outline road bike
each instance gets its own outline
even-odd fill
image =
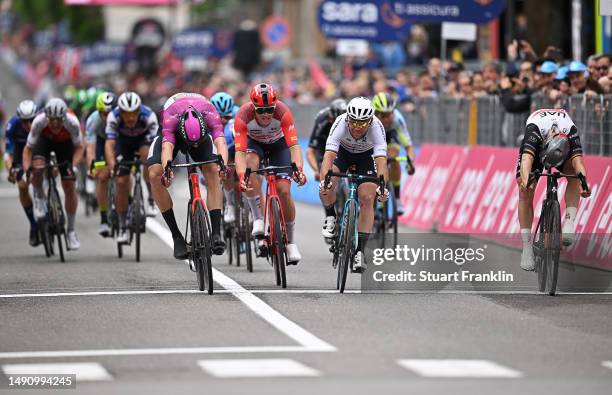
[[[266,232],[263,239],[265,254],[269,262],[271,258],[275,275],[276,285],[286,289],[287,284],[286,279],[286,266],[287,262],[286,247],[288,242],[286,224],[277,190],[277,174],[291,169],[292,175],[296,175],[298,172],[297,164],[293,163],[289,166],[269,166],[267,159],[263,167],[256,170],[246,169],[244,180],[247,185],[251,174],[253,173],[266,176],[266,193],[264,209],[264,228]]]
[[[185,235],[185,239],[188,240],[189,229],[191,229],[190,239],[191,241],[188,247],[188,259],[190,263],[190,268],[195,271],[200,292],[201,291],[207,290],[208,294],[213,294],[212,250],[212,230],[208,210],[205,201],[202,197],[200,189],[199,178],[196,168],[209,164],[216,163],[220,165],[222,172],[224,168],[224,164],[222,156],[218,155],[215,159],[206,161],[196,162],[190,162],[183,164],[172,164],[172,161],[168,161],[165,170],[165,175],[166,179],[170,179],[170,170],[176,168],[187,168],[188,181],[190,194],[190,198],[187,205],[187,217]],[[190,157],[186,155],[188,162]]]
[[[57,247],[61,262],[65,262],[64,251],[64,245],[67,246],[66,237],[66,218],[56,182],[56,174],[60,167],[66,167],[71,165],[68,162],[58,165],[55,152],[51,152],[49,160],[44,169],[44,174],[47,181],[48,188],[46,198],[47,213],[44,219],[39,219],[38,224],[42,243],[47,257],[49,257],[55,254],[54,239],[57,238]]]
[[[120,168],[129,168],[129,173],[133,178],[133,188],[130,197],[126,219],[127,230],[129,233],[129,241],[126,243],[117,243],[118,255],[119,259],[123,257],[123,245],[130,245],[135,241],[135,257],[137,262],[140,262],[141,256],[141,236],[146,230],[146,217],[144,200],[142,186],[142,162],[137,153],[134,160],[130,161],[119,160],[113,173],[117,173]],[[111,175],[109,198],[109,213],[112,233],[114,235],[119,233],[118,216],[116,210],[116,188],[115,184],[116,174]]]
[[[351,272],[355,272],[353,266],[353,259],[355,255],[358,241],[358,232],[357,228],[359,215],[359,204],[357,192],[359,181],[368,181],[376,183],[382,191],[384,188],[385,183],[383,175],[377,177],[354,174],[335,173],[331,170],[329,170],[325,177],[325,183],[326,187],[330,186],[332,177],[338,177],[347,179],[348,183],[348,195],[339,224],[340,224],[340,232],[337,231],[332,243],[330,250],[333,254],[332,267],[337,270],[337,288],[342,294],[344,291],[349,267],[351,268]]]
[[[559,257],[561,249],[561,220],[560,207],[557,194],[558,190],[558,179],[563,177],[568,178],[576,178],[580,180],[583,190],[588,190],[588,186],[586,181],[586,177],[580,173],[576,175],[565,174],[547,169],[548,173],[535,172],[531,175],[528,186],[537,181],[541,175],[547,177],[546,196],[542,204],[541,212],[533,239],[533,249],[535,260],[535,269],[538,275],[538,281],[539,291],[547,294],[551,296],[555,296],[558,277],[559,263]]]
[[[241,255],[245,255],[246,266],[249,272],[253,272],[253,263],[251,239],[252,223],[250,212],[246,198],[240,189],[237,181],[234,191],[234,222],[230,223],[224,223],[224,234],[226,242],[228,246],[228,263],[231,265],[234,261],[238,268],[241,264]],[[233,167],[236,165],[230,164],[226,167]],[[233,176],[237,179],[235,172],[233,172]]]

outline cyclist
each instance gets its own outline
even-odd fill
[[[193,93],[178,93],[169,98],[163,106],[163,127],[161,132],[154,140],[150,150],[147,163],[154,196],[164,219],[172,233],[174,244],[174,258],[179,259],[186,259],[188,254],[185,239],[178,228],[173,210],[173,201],[167,190],[174,176],[172,171],[169,179],[163,178],[167,161],[173,159],[179,151],[187,152],[194,161],[203,161],[212,160],[216,154],[220,154],[226,164],[227,158],[227,148],[223,132],[223,127],[219,116],[214,107],[204,96]],[[213,254],[222,255],[226,246],[220,232],[221,228],[221,214],[222,198],[218,165],[214,164],[208,164],[201,167],[207,190],[207,205],[209,209],[212,230]]]
[[[235,118],[235,153],[236,170],[239,177],[240,187],[246,194],[250,209],[254,219],[252,233],[253,237],[261,237],[264,233],[264,222],[261,207],[261,181],[260,177],[255,176],[250,179],[252,188],[248,188],[245,182],[244,177],[247,166],[252,169],[258,169],[261,159],[268,158],[271,166],[290,166],[292,162],[297,164],[298,171],[295,175],[295,180],[300,186],[305,184],[306,178],[302,170],[303,163],[301,149],[299,145],[292,114],[287,105],[278,99],[275,89],[270,84],[261,83],[256,85],[251,89],[250,96],[251,102],[241,106]],[[301,255],[295,240],[295,206],[291,197],[289,171],[277,173],[278,183],[278,193],[286,224],[288,242],[287,247],[287,263],[295,266],[301,259]]]
[[[347,104],[344,99],[335,99],[330,104],[330,105],[322,109],[317,115],[315,119],[315,123],[311,134],[307,150],[307,160],[315,174],[315,180],[319,181],[319,169],[324,156],[326,143],[331,127],[338,116],[346,112]]]
[[[142,159],[147,157],[150,145],[158,131],[158,120],[154,112],[147,106],[143,105],[140,96],[133,92],[125,92],[119,96],[117,107],[107,116],[106,130],[105,157],[109,169],[114,169],[117,157],[121,156],[123,161],[134,161],[134,155],[137,151]],[[130,169],[126,166],[120,166],[117,178],[116,198],[117,212],[119,219],[120,232],[117,238],[117,243],[127,243],[130,238],[126,228],[129,194],[129,177]],[[148,177],[148,171],[143,171],[148,193],[147,216],[154,217],[157,213]]]
[[[397,102],[395,98],[391,94],[384,92],[379,92],[372,99],[376,117],[381,121],[385,129],[387,141],[387,155],[389,159],[393,159],[399,155],[401,147],[404,147],[407,155],[410,159],[407,169],[409,175],[414,174],[414,167],[410,166],[414,158],[414,150],[410,133],[409,133],[406,122],[401,112],[396,108]],[[401,176],[401,167],[398,161],[392,161],[390,165],[390,172],[389,176],[394,188],[394,193],[396,200],[398,215],[403,215],[404,208],[400,198]]]
[[[26,144],[33,120],[37,114],[37,107],[32,100],[25,100],[20,102],[17,108],[16,113],[8,122],[6,129],[6,142],[5,161],[7,169],[9,169],[8,181],[17,185],[19,193],[19,199],[30,224],[29,243],[32,247],[39,245],[38,229],[36,219],[34,215],[32,199],[28,187],[28,180],[23,178],[24,172],[22,162],[22,158],[23,150]]]
[[[67,250],[79,250],[80,244],[75,229],[75,220],[78,201],[75,186],[75,173],[73,169],[77,166],[82,157],[83,150],[79,120],[73,113],[69,112],[65,102],[58,98],[52,98],[47,103],[43,112],[37,115],[33,121],[26,145],[23,151],[23,166],[25,171],[32,174],[31,180],[34,190],[34,214],[37,219],[44,218],[47,210],[43,185],[43,171],[46,162],[49,158],[51,151],[55,151],[60,169],[62,187],[65,195],[65,205],[67,220]]]
[[[586,169],[583,163],[581,142],[575,125],[567,112],[562,109],[540,109],[532,113],[526,123],[525,136],[519,150],[516,172],[516,176],[519,192],[518,214],[523,244],[521,263],[521,268],[525,270],[534,270],[535,263],[531,240],[531,229],[534,215],[533,206],[533,200],[537,180],[528,187],[529,177],[534,170],[542,171],[544,162],[559,169],[564,173],[569,174],[582,173],[586,178]],[[562,230],[562,240],[564,245],[570,245],[574,239],[574,222],[580,197],[590,197],[590,191],[584,191],[579,180],[574,178],[570,178],[565,192],[566,212]]]
[[[383,176],[387,181],[387,146],[384,127],[381,122],[374,114],[374,108],[370,100],[364,97],[357,97],[348,102],[347,113],[340,116],[335,121],[326,144],[326,150],[320,172],[320,197],[326,212],[326,216],[322,232],[324,238],[334,238],[336,230],[336,212],[334,204],[336,197],[335,190],[338,178],[334,176],[330,185],[325,185],[325,175],[331,168],[335,172],[345,173],[351,167],[355,166],[355,173],[368,176]],[[366,244],[373,227],[374,219],[374,197],[378,196],[379,201],[385,201],[388,197],[387,188],[383,192],[374,182],[362,182],[358,187],[358,195],[360,207],[360,213],[358,223],[358,243],[357,250],[354,260],[354,269],[359,272],[365,270],[366,264],[364,254]]]
[[[105,92],[99,94],[96,100],[96,110],[87,119],[85,127],[86,131],[86,158],[87,168],[91,170],[93,165],[95,171],[93,175],[97,181],[96,190],[96,194],[99,210],[100,208],[100,224],[98,233],[104,237],[110,236],[110,228],[107,215],[108,207],[108,198],[107,194],[109,175],[109,170],[106,166],[104,151],[106,140],[106,123],[108,115],[116,104],[116,96],[110,92]]]
[[[211,101],[221,118],[221,121],[224,127],[224,133],[228,149],[228,163],[234,163],[235,150],[234,143],[234,118],[239,108],[235,103],[232,96],[225,92],[218,92],[211,97]],[[231,223],[235,220],[234,206],[235,202],[234,192],[235,188],[235,180],[231,177],[227,177],[223,182],[223,192],[225,196],[226,203],[224,211],[224,222]]]

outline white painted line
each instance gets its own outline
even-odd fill
[[[396,362],[404,368],[412,371],[424,377],[437,378],[517,378],[522,377],[522,373],[513,369],[504,366],[488,360],[466,359],[400,359]]]
[[[103,366],[98,363],[50,363],[46,364],[10,364],[1,366],[3,371],[6,375],[33,374],[31,375],[42,374],[54,374],[61,375],[76,374],[76,381],[109,381],[113,379],[111,375],[105,370]]]
[[[230,293],[240,300],[251,310],[256,314],[275,328],[304,347],[318,351],[336,351],[335,347],[326,342],[307,331],[281,314],[252,293],[244,288],[235,281],[218,270],[213,267],[213,278],[221,287],[230,291]],[[147,227],[171,248],[173,248],[173,243],[170,231],[160,224],[156,219],[152,221],[147,221]]]
[[[253,378],[276,377],[315,377],[320,376],[320,372],[292,359],[287,359],[279,358],[277,359],[227,359],[205,360],[199,360],[198,363],[202,370],[215,377],[220,378]]]
[[[603,361],[602,364],[602,366],[608,368],[608,369],[612,369],[612,361]]]
[[[23,293],[12,293],[0,294],[0,299],[27,298],[64,297],[87,296],[85,297],[98,296],[144,295],[169,294],[202,294],[202,291],[191,289],[158,289],[152,290],[83,291],[69,292],[45,292]],[[457,295],[455,294],[486,295],[540,295],[535,291],[425,291],[412,291],[408,290],[400,291],[375,291],[345,290],[344,294],[428,294],[435,293]],[[214,293],[225,294],[243,293],[262,294],[339,294],[338,290],[332,289],[251,289],[235,290],[219,289]],[[557,292],[558,294],[569,295],[612,295],[612,292]]]
[[[236,347],[200,347],[154,348],[118,349],[70,350],[42,351],[32,351],[4,352],[0,353],[0,359],[37,358],[55,358],[78,357],[122,356],[163,355],[213,354],[238,353],[261,353],[284,352],[317,352],[321,350],[308,348],[301,346],[238,346]]]

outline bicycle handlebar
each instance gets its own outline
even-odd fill
[[[381,174],[379,177],[367,176],[356,174],[349,173],[349,174],[340,173],[336,173],[329,169],[325,177],[324,184],[327,189],[331,183],[331,178],[334,177],[346,178],[352,181],[370,181],[378,184],[381,191],[383,191],[385,187],[384,177]]]
[[[530,174],[527,186],[528,188],[536,180],[541,176],[549,177],[558,179],[563,177],[568,178],[576,178],[580,180],[583,191],[589,191],[589,189],[586,178],[582,173],[578,173],[575,175],[567,174],[559,172],[543,173],[537,170]]]
[[[169,178],[170,176],[170,172],[172,168],[189,168],[196,167],[208,164],[216,163],[220,165],[221,171],[225,171],[225,165],[223,159],[221,155],[216,155],[216,158],[211,160],[197,162],[193,162],[182,164],[172,164],[172,160],[168,160],[165,168],[164,177]]]
[[[268,166],[254,170],[250,169],[252,168],[247,168],[245,172],[244,179],[247,186],[251,173],[259,174],[274,175],[278,172],[284,170],[290,169],[292,176],[298,173],[299,171],[296,163],[292,162],[290,166]]]

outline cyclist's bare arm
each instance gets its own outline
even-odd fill
[[[586,168],[584,164],[583,157],[582,155],[577,155],[573,157],[572,156],[571,162],[576,174],[582,173],[581,174],[585,177],[587,177],[587,173]],[[589,197],[591,193],[590,189],[586,191],[582,189],[582,185],[580,186],[581,190],[581,195],[584,199]]]
[[[534,158],[533,154],[529,151],[525,151],[521,156],[520,179],[520,186],[523,190],[527,187],[529,176],[531,172]]]
[[[295,144],[290,147],[290,149],[291,159],[292,163],[296,163],[296,164],[299,169],[303,169],[303,160],[301,148],[299,144]]]
[[[376,166],[377,172],[377,176],[381,176],[381,174],[384,178],[385,182],[387,182],[388,178],[387,164],[387,160],[386,156],[378,156],[374,158]]]
[[[317,163],[315,149],[311,147],[308,147],[306,153],[307,160],[310,166],[317,175],[319,173],[319,169]]]
[[[105,143],[105,156],[107,164],[111,170],[114,168],[116,162],[115,153],[115,149],[116,141],[113,139],[107,139]]]
[[[75,146],[75,148],[73,154],[72,162],[72,166],[75,167],[80,163],[83,158],[84,148],[82,144],[79,144]]]
[[[163,169],[164,172],[166,167],[167,162],[172,160],[173,152],[174,148],[174,144],[168,141],[163,141],[162,143],[161,162]]]

